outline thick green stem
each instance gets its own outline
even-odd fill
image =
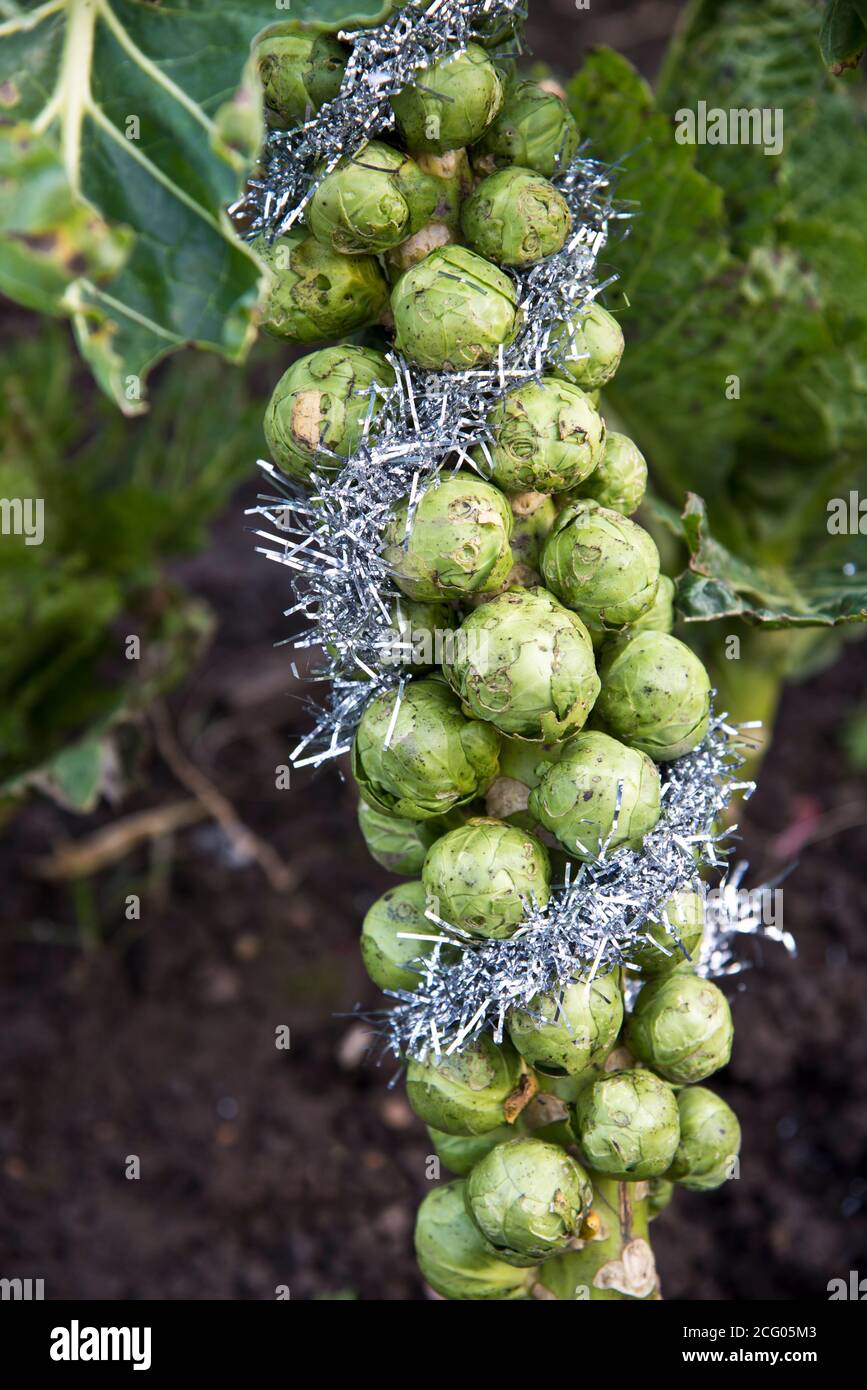
[[[568,1301],[656,1299],[660,1296],[654,1260],[648,1237],[647,1183],[621,1183],[613,1179],[597,1177],[594,1183],[594,1206],[583,1233],[588,1236],[580,1249],[549,1260],[540,1268],[540,1286],[536,1296]]]

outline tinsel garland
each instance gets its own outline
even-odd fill
[[[555,181],[573,213],[573,233],[562,251],[522,273],[513,273],[521,319],[520,332],[489,367],[461,373],[420,371],[394,352],[387,354],[397,379],[393,388],[372,387],[364,438],[348,461],[322,452],[322,468],[312,474],[313,493],[288,482],[266,459],[259,462],[276,490],[253,509],[268,525],[257,532],[264,555],[292,570],[297,600],[286,614],[304,620],[304,630],[286,641],[326,653],[314,677],[330,685],[328,704],[317,708],[312,729],[290,755],[296,768],[345,754],[365,705],[381,692],[394,689],[398,701],[407,678],[407,654],[396,649],[391,606],[399,594],[382,553],[385,528],[397,502],[409,497],[408,530],[420,497],[446,471],[469,467],[486,474],[469,456],[477,445],[485,456],[490,411],[502,395],[577,354],[568,325],[579,323],[585,307],[605,288],[596,275],[612,220],[628,216],[612,201],[613,171],[588,158],[585,149]],[[398,996],[383,1025],[395,1053],[422,1055],[459,1046],[488,1027],[500,1038],[507,1009],[569,982],[624,963],[675,890],[700,883],[701,869],[723,865],[721,820],[734,793],[751,789],[738,779],[737,733],[719,718],[702,747],[666,769],[663,815],[639,854],[625,849],[573,869],[544,909],[528,903],[526,921],[509,941],[475,943],[432,916],[432,938],[464,945],[459,962],[449,965],[441,959],[442,944],[422,964],[419,990]],[[339,96],[295,132],[271,132],[262,169],[239,212],[248,237],[283,235],[301,216],[316,184],[341,159],[393,125],[389,97],[419,78],[418,69],[471,40],[480,30],[524,16],[519,0],[434,0],[407,5],[380,28],[341,36],[354,44]],[[762,933],[791,945],[784,933],[766,929],[747,899],[725,891],[711,906],[701,971],[712,976],[739,969],[731,945],[737,933]]]

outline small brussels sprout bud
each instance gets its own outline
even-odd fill
[[[263,313],[262,326],[271,335],[303,343],[310,343],[347,335],[376,322],[387,305],[388,287],[377,260],[367,256],[343,256],[331,251],[303,230],[293,230],[268,245],[262,237],[253,242],[253,248],[272,271],[273,279]]]
[[[412,364],[432,370],[461,371],[485,364],[494,359],[501,345],[510,344],[519,327],[516,291],[513,281],[494,265],[461,246],[443,246],[404,273],[393,288],[391,302],[395,328],[395,346]]]
[[[504,733],[530,740],[551,742],[564,739],[583,727],[600,690],[591,640],[581,621],[541,587],[511,589],[469,615],[458,631],[443,667],[447,679],[474,717],[490,721]]]
[[[575,489],[576,495],[594,500],[603,507],[630,517],[640,506],[646,491],[648,472],[646,461],[635,443],[625,435],[615,432],[607,434],[604,452],[593,473]]]
[[[424,151],[440,154],[474,143],[500,112],[504,97],[503,83],[493,63],[480,45],[469,43],[465,49],[448,54],[417,74],[418,85],[408,87],[392,99],[392,105],[403,142],[411,152]]]
[[[629,624],[628,632],[631,636],[640,631],[658,631],[670,634],[674,625],[674,611],[675,585],[673,579],[661,574],[656,596],[651,606],[638,618]]]
[[[591,390],[603,387],[614,377],[622,358],[624,347],[623,333],[617,320],[594,300],[581,316],[552,334],[549,345],[553,352],[557,372],[566,376],[582,388]]]
[[[515,1138],[496,1147],[474,1167],[467,1180],[465,1196],[468,1210],[493,1252],[508,1262],[535,1264],[565,1248],[570,1239],[577,1235],[593,1200],[592,1187],[586,1171],[559,1146],[533,1138]]]
[[[496,406],[488,419],[493,439],[486,449],[477,448],[472,455],[481,468],[489,458],[492,480],[508,494],[535,492],[546,494],[569,490],[593,473],[603,456],[606,434],[604,422],[585,394],[568,382],[549,376],[510,391]]]
[[[431,1126],[427,1127],[436,1155],[444,1167],[459,1177],[465,1177],[479,1161],[487,1155],[498,1144],[513,1138],[521,1123],[520,1117],[515,1126],[505,1124],[483,1135],[477,1136],[460,1136],[447,1134]]]
[[[487,938],[502,939],[510,937],[534,905],[544,906],[550,896],[550,863],[546,849],[534,836],[518,828],[490,818],[477,817],[438,839],[429,851],[422,873],[430,904],[436,915],[451,925]]]
[[[741,1143],[741,1129],[735,1113],[722,1099],[706,1088],[697,1086],[684,1088],[677,1097],[680,1119],[680,1141],[667,1177],[690,1190],[711,1190],[718,1187],[732,1176]]]
[[[685,1085],[702,1081],[729,1062],[733,1039],[733,1024],[728,1000],[714,984],[691,973],[677,971],[645,984],[639,992],[626,1028],[625,1037],[627,1045],[637,1058],[674,1084]]]
[[[353,774],[367,802],[382,811],[418,821],[432,820],[483,795],[497,773],[500,736],[492,725],[465,718],[454,695],[440,678],[430,677],[410,682],[402,692],[396,717],[393,712],[398,695],[390,691],[377,696],[364,710],[352,745]]]
[[[661,808],[661,789],[658,770],[648,757],[599,732],[583,732],[569,743],[559,761],[546,772],[537,788],[530,792],[529,810],[539,823],[558,838],[561,844],[577,858],[592,861],[606,844],[608,854],[622,846],[640,850],[645,837],[658,821]],[[617,801],[621,788],[621,802],[618,814]]]
[[[325,176],[314,193],[307,215],[308,224],[314,236],[333,251],[350,255],[383,253],[418,232],[431,217],[439,196],[437,183],[422,171],[411,157],[377,141],[371,141],[351,157],[342,159],[333,171]]]
[[[518,81],[508,87],[502,111],[474,147],[472,153],[474,165],[481,172],[489,173],[496,169],[516,165],[533,170],[549,178],[565,171],[577,151],[580,140],[578,128],[566,104],[560,97],[533,81]]]
[[[622,626],[640,617],[652,604],[656,594],[660,571],[659,553],[650,535],[634,522],[591,501],[572,502],[559,514],[542,554],[542,571],[547,586],[565,603],[576,611],[590,629]]]
[[[436,929],[424,915],[427,902],[424,883],[410,882],[390,889],[371,906],[364,919],[361,937],[361,952],[366,970],[372,981],[382,990],[416,990],[422,978],[422,959],[432,954],[436,945],[434,941],[418,939],[436,934]]]
[[[473,1301],[497,1300],[506,1301],[527,1300],[536,1277],[536,1270],[515,1267],[495,1258],[488,1250],[478,1229],[466,1210],[464,1181],[458,1180],[432,1190],[425,1198],[418,1212],[415,1231],[415,1252],[423,1277],[436,1293],[447,1299]]]
[[[465,241],[473,251],[500,265],[523,267],[533,264],[561,250],[571,230],[572,217],[566,200],[553,184],[531,170],[512,167],[500,171],[483,180],[462,208],[461,224]]]
[[[509,541],[514,520],[506,498],[494,486],[470,474],[459,473],[444,477],[438,484],[429,488],[417,503],[407,537],[408,503],[400,504],[387,530],[384,557],[392,568],[396,584],[410,598],[423,601],[467,597],[475,593],[495,590],[505,581],[513,562]]]
[[[647,1202],[648,1212],[648,1220],[653,1221],[668,1207],[674,1194],[674,1186],[672,1182],[663,1177],[657,1177],[650,1180]]]
[[[306,32],[287,32],[266,37],[257,45],[256,56],[263,87],[266,114],[271,125],[287,127],[300,123],[327,102],[335,99],[340,88],[348,56],[347,48],[331,36]]]
[[[423,822],[392,816],[360,800],[358,810],[358,822],[367,847],[373,859],[385,869],[399,876],[410,876],[420,873],[429,848],[446,828],[439,819]]]
[[[557,508],[553,498],[540,492],[528,491],[509,496],[510,503],[514,519],[511,543],[511,547],[516,563],[521,563],[533,570],[538,570],[542,545],[550,533],[556,519]]]
[[[643,975],[653,977],[668,974],[682,966],[693,964],[699,953],[703,936],[705,919],[705,904],[702,895],[690,890],[683,890],[673,895],[664,906],[660,914],[662,921],[646,923],[644,931],[653,941],[642,941],[630,950],[630,965]]]
[[[668,1170],[679,1141],[679,1118],[676,1096],[670,1085],[648,1071],[636,1069],[609,1073],[582,1092],[575,1106],[574,1126],[579,1145],[589,1166],[597,1172],[623,1180],[634,1181],[660,1176]]]
[[[275,463],[286,473],[302,482],[308,482],[313,467],[324,473],[336,472],[340,464],[318,454],[323,448],[346,459],[359,447],[368,419],[372,424],[379,405],[378,397],[370,391],[373,385],[388,387],[394,383],[394,373],[384,355],[371,349],[347,345],[322,349],[299,359],[284,373],[274,390],[264,420],[265,437]]]
[[[383,654],[395,665],[404,666],[413,671],[424,671],[441,664],[450,641],[448,634],[454,631],[457,621],[455,613],[446,603],[420,602],[402,597],[391,603],[391,624],[386,640],[386,648]]]
[[[512,1108],[521,1086],[521,1059],[508,1040],[497,1046],[489,1034],[483,1034],[476,1041],[449,1055],[431,1056],[423,1062],[416,1059],[409,1060],[407,1072],[407,1094],[413,1109],[424,1122],[448,1134],[461,1135],[481,1135],[513,1121],[518,1111]]]
[[[623,1006],[618,971],[589,982],[581,980],[574,981],[555,994],[536,996],[525,1009],[514,1009],[508,1017],[508,1030],[513,1043],[528,1063],[545,1076],[577,1075],[600,1062],[615,1044],[623,1019]]]
[[[646,753],[659,763],[682,757],[703,741],[709,727],[711,692],[709,676],[701,661],[684,642],[668,634],[655,631],[646,631],[624,638],[607,648],[600,663],[603,687],[596,710],[604,725],[612,734]]]

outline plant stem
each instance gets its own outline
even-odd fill
[[[541,1298],[552,1295],[560,1301],[584,1301],[640,1299],[647,1300],[658,1299],[660,1295],[653,1256],[648,1237],[647,1183],[621,1183],[614,1179],[597,1177],[594,1183],[594,1205],[585,1229],[596,1226],[596,1234],[590,1232],[581,1249],[546,1261],[540,1270]]]

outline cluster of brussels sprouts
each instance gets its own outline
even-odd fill
[[[394,578],[393,626],[412,678],[402,690],[369,701],[351,750],[362,834],[375,860],[408,881],[384,894],[365,917],[360,948],[370,977],[385,991],[413,991],[435,946],[429,913],[453,927],[468,947],[513,935],[531,907],[545,906],[564,863],[640,846],[661,815],[660,766],[696,748],[708,729],[711,684],[699,659],[673,634],[673,592],[651,535],[632,519],[644,496],[648,468],[635,443],[605,427],[598,396],[618,368],[624,345],[619,324],[596,303],[561,330],[575,346],[494,406],[471,469],[449,472],[414,505],[397,505],[382,544]],[[733,1030],[726,998],[693,970],[702,935],[702,898],[684,889],[661,911],[629,965],[643,983],[626,1020],[621,973],[575,982],[510,1013],[501,1045],[485,1036],[453,1053],[408,1062],[408,1094],[443,1163],[459,1179],[430,1193],[419,1213],[416,1250],[428,1283],[446,1298],[527,1298],[543,1263],[602,1236],[594,1203],[599,1184],[614,1179],[660,1211],[673,1184],[708,1189],[724,1181],[740,1141],[736,1117],[699,1083],[728,1061]],[[379,325],[413,366],[451,372],[489,364],[520,328],[513,268],[530,265],[562,249],[571,231],[571,211],[552,180],[567,167],[580,142],[574,119],[557,93],[517,77],[479,44],[439,60],[393,102],[398,137],[372,141],[321,179],[300,228],[259,250],[274,271],[265,327],[296,344],[321,343]],[[274,391],[264,425],[274,461],[295,480],[338,468],[376,424],[375,384],[386,389],[395,378],[382,350],[347,342],[319,348],[290,365]],[[336,40],[301,33],[267,40],[260,53],[269,119],[290,126],[336,94],[348,50]],[[569,1120],[537,1132],[527,1119],[526,1103],[539,1090],[560,1096]]]

